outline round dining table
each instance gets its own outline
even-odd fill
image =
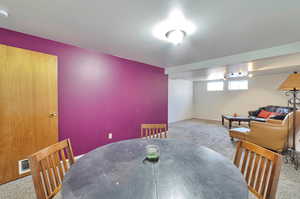
[[[231,161],[220,154],[208,148],[194,144],[189,141],[170,139],[133,139],[131,140],[123,141],[110,144],[100,147],[88,153],[79,159],[71,168],[64,178],[62,189],[62,198],[65,199],[248,199],[248,190],[247,185],[240,171]],[[145,161],[146,153],[145,149],[147,145],[156,145],[159,147],[160,155],[159,161],[155,163]]]

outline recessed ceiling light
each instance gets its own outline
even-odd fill
[[[6,10],[0,9],[0,16],[4,17],[8,17],[8,12]]]
[[[186,19],[181,11],[177,9],[174,9],[169,15],[167,19],[159,23],[155,26],[153,30],[153,34],[156,38],[170,42],[174,44],[178,44],[182,42],[185,36],[189,35],[195,32],[196,28],[195,25]]]

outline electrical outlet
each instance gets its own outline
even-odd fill
[[[112,139],[112,133],[108,133],[108,139]]]

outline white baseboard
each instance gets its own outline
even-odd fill
[[[217,119],[211,119],[196,117],[192,118],[195,119],[206,121],[217,122],[221,122],[221,120]]]
[[[190,120],[194,118],[192,117],[190,118],[188,118],[174,121],[168,121],[168,124],[170,124],[183,121]]]
[[[86,154],[81,154],[83,155],[75,156],[74,159],[77,160],[84,156]]]

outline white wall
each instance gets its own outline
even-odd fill
[[[169,123],[178,121],[192,118],[193,114],[193,83],[192,81],[184,80],[175,80],[169,79],[168,86],[168,121]]]
[[[255,110],[262,106],[269,105],[281,105],[286,106],[287,104],[288,97],[284,95],[285,94],[277,89],[281,83],[283,81],[287,78],[288,74],[277,74],[275,75],[270,75],[260,76],[254,77],[249,79],[249,90],[239,91],[228,91],[226,80],[225,82],[224,91],[216,91],[210,92],[206,91],[206,82],[194,82],[194,117],[196,118],[214,120],[220,120],[222,114],[231,114],[236,113],[240,115],[248,115],[248,110]]]

